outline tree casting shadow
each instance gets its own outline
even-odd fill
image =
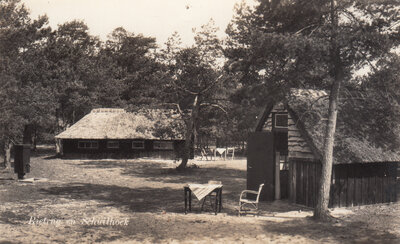
[[[85,201],[86,200],[97,200],[103,202],[105,206],[114,206],[118,208],[125,208],[132,212],[147,212],[149,213],[164,212],[184,213],[184,198],[183,189],[179,190],[166,187],[160,188],[151,188],[147,187],[137,188],[132,188],[113,185],[107,185],[83,183],[74,183],[67,186],[56,186],[48,188],[44,188],[40,190],[41,194],[56,196],[61,196],[72,199]],[[196,206],[196,202],[193,200],[193,206]]]

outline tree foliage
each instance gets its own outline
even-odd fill
[[[222,53],[221,43],[216,34],[216,29],[212,20],[207,25],[203,25],[196,33],[194,46],[183,48],[179,47],[180,42],[177,34],[173,35],[166,44],[166,48],[162,52],[161,59],[166,69],[168,77],[165,84],[165,103],[170,104],[175,104],[181,111],[189,111],[186,121],[186,125],[187,129],[185,138],[186,140],[184,156],[178,169],[184,169],[190,156],[189,151],[198,136],[198,132],[206,125],[210,126],[211,120],[207,119],[210,113],[212,108],[226,113],[227,88],[226,83],[226,79],[219,63]]]
[[[330,54],[331,50],[331,34],[330,1],[321,0],[305,1],[276,1],[260,1],[256,8],[252,9],[242,3],[236,7],[236,15],[227,29],[228,37],[225,53],[229,60],[226,65],[228,69],[241,74],[243,83],[247,89],[257,87],[271,93],[284,90],[291,87],[312,88],[327,88],[331,83],[331,77],[333,70],[333,61]],[[398,7],[395,1],[378,1],[372,5],[372,1],[340,1],[336,11],[340,20],[337,32],[340,55],[344,68],[345,79],[350,80],[355,69],[368,65],[375,60],[383,58],[392,48],[398,37],[398,25],[399,17],[396,10]]]
[[[30,19],[28,10],[17,0],[4,0],[0,2],[0,80],[1,92],[0,112],[3,116],[0,120],[0,139],[2,148],[9,150],[9,142],[21,142],[22,132],[25,126],[32,123],[41,123],[48,120],[47,114],[51,109],[52,96],[45,84],[42,83],[42,67],[40,45],[45,39],[50,30],[46,26],[48,19],[44,16],[34,20]]]
[[[81,21],[73,20],[60,25],[54,30],[47,26],[47,17],[43,16],[33,21],[29,16],[29,11],[17,0],[1,0],[0,5],[0,84],[2,88],[0,92],[0,111],[3,115],[0,119],[0,140],[2,148],[10,143],[22,143],[23,134],[32,133],[44,139],[51,139],[54,135],[80,119],[93,108],[100,107],[113,107],[134,108],[144,104],[152,104],[157,97],[155,84],[159,79],[154,53],[156,47],[154,38],[146,37],[128,32],[121,28],[117,28],[106,43],[101,42],[98,38],[90,35],[87,25]]]
[[[157,46],[155,38],[150,37],[146,37],[140,34],[136,35],[127,31],[124,28],[120,27],[114,30],[109,36],[109,38],[101,52],[102,55],[110,58],[117,68],[117,72],[113,76],[114,81],[120,90],[119,97],[125,105],[133,108],[144,105],[152,104],[158,101],[157,96],[160,91],[156,88],[159,84],[161,76],[158,71],[160,68],[155,55]]]

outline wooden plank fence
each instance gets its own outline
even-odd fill
[[[397,163],[387,162],[389,163],[359,163],[334,165],[332,177],[332,181],[330,195],[330,207],[338,207],[355,206],[379,203],[393,202],[397,201]],[[315,208],[319,185],[321,170],[321,164],[315,161],[297,160],[291,159],[289,169],[289,200],[295,203],[304,205]]]
[[[365,163],[363,164],[357,163],[355,164],[350,164],[334,165],[334,174],[331,191],[331,207],[336,207],[355,206],[371,204],[393,202],[397,201],[397,193],[396,189],[397,177],[397,163]]]
[[[312,207],[314,207],[316,203],[316,199],[318,190],[319,178],[320,180],[321,167],[320,163],[316,161],[297,160],[295,161],[291,161],[289,165],[289,200],[292,202]]]

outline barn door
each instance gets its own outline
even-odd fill
[[[250,134],[248,142],[247,169],[247,189],[254,190],[258,190],[259,184],[264,183],[265,184],[261,195],[261,200],[274,200],[274,164],[273,136],[272,132],[256,132]]]

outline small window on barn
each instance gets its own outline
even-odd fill
[[[288,115],[286,114],[275,114],[275,128],[287,128],[288,126]]]
[[[175,147],[173,147],[173,142],[171,141],[154,141],[153,143],[153,147],[154,149],[165,150],[171,150]]]
[[[98,142],[96,141],[79,141],[78,144],[78,148],[83,149],[97,149],[98,147]]]
[[[119,147],[119,142],[117,141],[107,141],[107,148],[112,149],[118,149]]]
[[[144,141],[133,141],[132,144],[132,149],[144,149]]]

